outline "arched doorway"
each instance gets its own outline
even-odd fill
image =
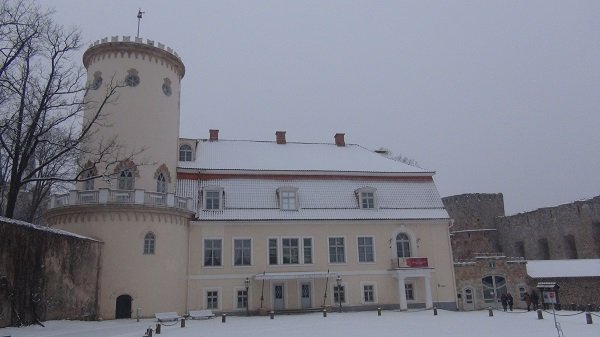
[[[121,295],[117,297],[116,302],[116,312],[115,317],[116,319],[120,319],[131,318],[132,298],[130,295]]]

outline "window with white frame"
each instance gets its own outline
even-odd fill
[[[167,182],[164,174],[162,172],[158,174],[157,179],[157,192],[162,193],[167,193]]]
[[[179,161],[192,161],[192,150],[191,146],[187,144],[184,144],[180,146],[179,151]]]
[[[247,266],[251,265],[251,239],[234,239],[234,266]]]
[[[333,289],[334,299],[334,303],[339,304],[341,301],[341,303],[345,303],[346,302],[345,289],[345,285],[341,284],[343,285],[337,286],[339,285],[334,285]]]
[[[209,309],[219,309],[218,300],[218,290],[209,290],[207,291],[206,292],[206,308]]]
[[[268,241],[268,252],[269,264],[272,265],[277,265],[278,263],[278,239],[276,238],[269,238]]]
[[[282,237],[284,238],[268,238],[268,261],[269,265],[286,264],[313,264],[313,247],[312,238],[309,237],[299,238]]]
[[[411,301],[415,299],[414,287],[413,283],[406,283],[405,285],[405,289],[406,299],[410,301]]]
[[[298,238],[282,238],[282,264],[300,264],[300,246]]]
[[[373,237],[366,236],[364,237],[358,237],[358,254],[359,262],[374,262],[374,250]]]
[[[303,259],[304,257],[303,263],[306,264],[312,264],[313,262],[313,255],[312,242],[312,238],[303,238]]]
[[[377,207],[376,196],[376,189],[371,187],[364,187],[354,191],[357,195],[359,203],[359,207],[362,209],[374,209]]]
[[[217,266],[222,266],[222,239],[204,239],[204,266],[208,266],[212,267]]]
[[[239,309],[245,309],[248,305],[248,294],[246,290],[244,289],[240,289],[236,291],[236,308]]]
[[[404,258],[409,257],[411,256],[410,247],[410,241],[408,235],[405,233],[399,233],[396,237],[396,243],[397,257],[400,258]]]
[[[297,188],[286,187],[284,188],[279,188],[277,191],[279,198],[280,210],[298,210],[298,197]]]
[[[145,235],[144,240],[144,245],[143,254],[148,255],[154,255],[155,253],[155,237],[154,233],[150,232],[149,232]]]
[[[344,237],[330,237],[328,241],[329,241],[329,263],[345,263],[345,254]]]
[[[203,189],[203,209],[208,210],[221,210],[223,207],[222,199],[223,193],[223,189],[216,187],[208,187]]]
[[[364,303],[374,303],[375,301],[375,292],[374,285],[372,284],[366,284],[364,285],[363,286],[363,299]]]

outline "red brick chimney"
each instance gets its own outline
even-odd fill
[[[336,145],[341,147],[345,146],[344,133],[336,133],[334,137]]]
[[[276,143],[279,144],[286,144],[286,139],[285,137],[286,131],[276,131]]]
[[[213,141],[218,141],[218,136],[219,130],[217,129],[210,129],[209,132],[210,136],[209,140],[212,142]]]

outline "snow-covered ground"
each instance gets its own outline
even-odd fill
[[[538,320],[535,312],[520,312],[506,313],[495,311],[493,317],[488,317],[488,311],[464,312],[453,312],[438,310],[438,315],[434,316],[432,310],[403,312],[393,311],[383,311],[381,317],[375,312],[339,313],[329,313],[326,319],[319,313],[277,316],[272,320],[268,317],[227,317],[226,324],[221,323],[221,319],[187,321],[184,329],[179,324],[162,327],[162,333],[158,336],[169,337],[223,337],[246,336],[274,337],[325,336],[395,337],[402,336],[439,336],[450,337],[454,336],[517,337],[545,337],[558,336],[552,316],[544,312],[544,320]],[[148,318],[137,322],[133,319],[96,322],[62,321],[50,321],[45,323],[46,327],[34,326],[19,328],[8,328],[0,329],[0,336],[23,337],[27,336],[68,337],[98,337],[103,336],[124,337],[143,336],[148,327],[155,327],[156,322]],[[587,325],[584,314],[557,317],[565,337],[600,337],[600,317],[592,316],[595,324]],[[575,312],[562,311],[557,313],[561,315],[569,315]]]

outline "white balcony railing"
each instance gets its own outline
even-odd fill
[[[55,208],[74,205],[107,204],[135,204],[164,207],[169,207],[191,211],[195,211],[192,199],[178,196],[171,193],[147,192],[144,190],[112,190],[103,188],[98,190],[76,191],[74,190],[69,193],[51,196],[50,209]]]

